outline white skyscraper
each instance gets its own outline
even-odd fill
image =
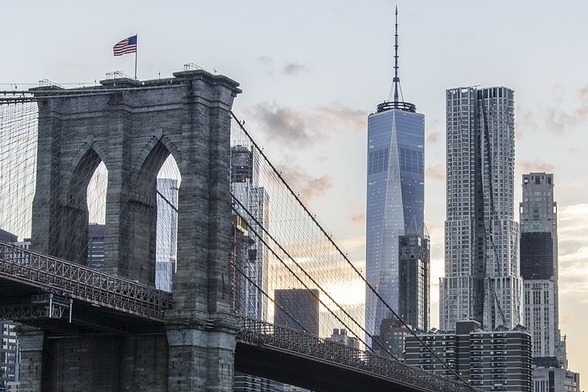
[[[514,94],[512,90],[504,87],[480,88],[474,87],[447,89],[447,152],[447,187],[445,237],[445,277],[440,280],[440,327],[444,330],[454,330],[457,321],[472,319],[480,322],[485,330],[491,330],[500,325],[511,328],[522,322],[522,281],[519,274],[518,255],[518,224],[513,220],[514,200],[514,160],[515,156],[514,107]]]

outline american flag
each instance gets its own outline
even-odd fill
[[[135,35],[124,39],[118,42],[113,48],[114,56],[119,56],[130,53],[137,53],[137,35]]]

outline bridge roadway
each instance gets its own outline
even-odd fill
[[[53,331],[65,329],[64,333],[74,325],[77,331],[88,332],[109,330],[131,333],[159,331],[163,329],[164,312],[172,306],[172,293],[163,292],[152,287],[74,263],[21,248],[5,242],[0,242],[0,297],[3,301],[0,305],[0,318],[9,319]],[[70,326],[65,325],[60,319],[67,316]]]
[[[17,247],[0,241],[0,319],[7,319],[42,328],[55,336],[77,333],[101,333],[130,334],[137,333],[165,333],[164,313],[172,306],[172,294],[151,287],[60,259]],[[469,386],[363,351],[332,342],[301,332],[274,326],[266,322],[240,317],[241,328],[238,333],[235,357],[235,370],[319,391],[351,392],[365,389],[368,384],[370,391],[388,391],[409,392],[434,391],[461,392],[478,390]]]

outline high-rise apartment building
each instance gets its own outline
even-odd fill
[[[519,274],[518,255],[518,224],[513,220],[514,198],[515,135],[514,128],[514,91],[504,87],[481,88],[477,87],[452,88],[446,91],[447,107],[447,129],[446,148],[447,182],[445,237],[445,275],[440,282],[440,329],[454,331],[456,323],[461,320],[475,320],[481,322],[483,330],[492,330],[501,325],[510,328],[522,323],[522,281]]]
[[[524,302],[525,324],[533,337],[533,357],[556,357],[556,348],[560,341],[558,313],[558,289],[557,282],[558,278],[557,237],[557,205],[554,199],[554,187],[553,174],[541,173],[529,173],[522,176],[522,200],[519,207],[521,229],[520,250],[520,269],[524,284]]]
[[[384,305],[368,287],[366,294],[365,322],[367,332],[372,335],[376,335],[382,320],[391,316],[387,305],[397,312],[399,308],[399,236],[414,234],[423,237],[424,225],[424,115],[417,113],[415,105],[404,101],[399,97],[398,56],[398,35],[396,29],[395,40],[395,75],[393,81],[393,99],[379,104],[376,112],[368,115],[366,235],[366,272],[368,282],[386,302]]]

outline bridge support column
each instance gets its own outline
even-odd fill
[[[236,330],[207,330],[183,328],[172,328],[167,331],[169,354],[169,360],[168,391],[183,392],[197,391],[220,392],[233,392],[234,357],[236,342]]]
[[[32,327],[24,326],[19,326],[18,336],[20,355],[20,384],[19,391],[24,392],[42,392],[43,362],[44,331]]]

